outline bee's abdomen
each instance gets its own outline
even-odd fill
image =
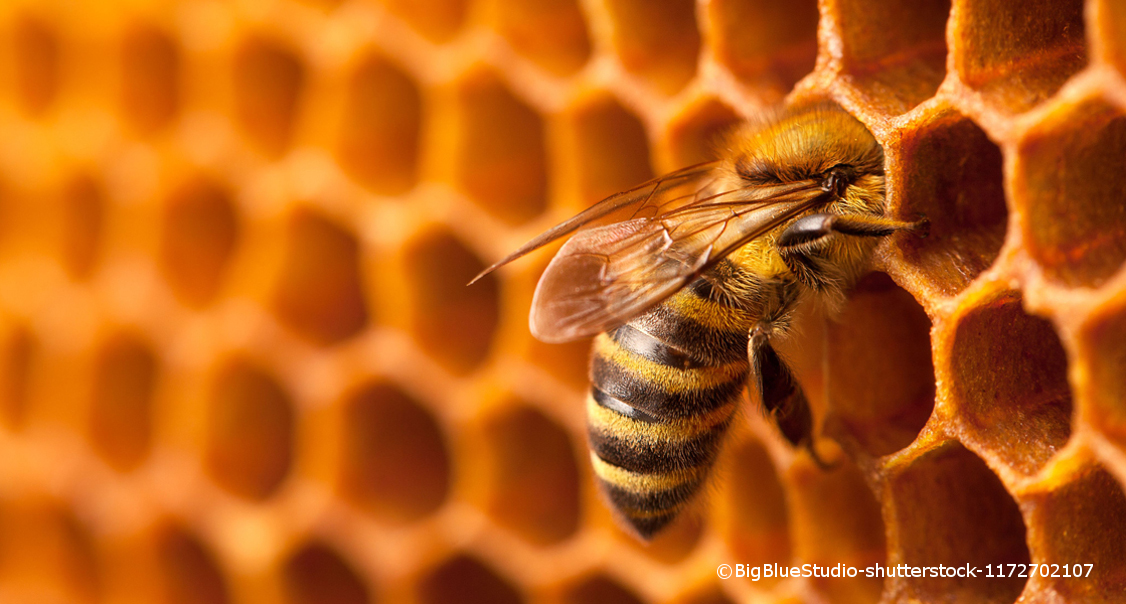
[[[669,523],[700,488],[714,460],[738,403],[748,372],[745,328],[734,324],[726,334],[699,324],[689,317],[680,315],[672,304],[664,304],[644,317],[596,338],[593,351],[591,371],[592,387],[588,402],[588,425],[592,462],[597,478],[612,504],[640,535],[647,538]],[[677,320],[679,325],[664,325],[664,332],[682,335],[674,344],[649,334],[640,328]],[[732,352],[718,349],[714,342],[731,341]],[[710,340],[703,339],[703,331],[710,331]]]

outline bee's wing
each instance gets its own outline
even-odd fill
[[[562,342],[591,336],[614,328],[634,318],[677,291],[732,251],[806,211],[827,201],[828,193],[810,181],[749,191],[760,194],[751,200],[723,201],[734,193],[748,194],[746,190],[721,193],[704,202],[675,209],[650,218],[637,218],[605,226],[580,231],[563,246],[548,266],[536,289],[530,316],[532,334],[544,342]]]
[[[674,196],[669,192],[684,187],[690,187],[693,192],[703,190],[702,183],[719,162],[715,161],[693,165],[661,176],[609,197],[539,235],[509,255],[485,269],[470,281],[470,285],[498,268],[583,227],[594,224],[608,216],[626,213],[625,219],[647,215],[655,216],[672,209],[693,203],[699,198],[694,195]]]

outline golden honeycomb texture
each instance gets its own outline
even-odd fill
[[[1115,0],[697,0],[7,0],[0,10],[0,602],[186,604],[900,602],[1122,602],[1126,594],[1126,4]],[[896,236],[880,247],[877,266],[835,318],[811,311],[786,349],[814,406],[826,471],[787,446],[754,408],[742,410],[701,501],[649,545],[640,544],[618,527],[593,486],[582,417],[588,342],[551,347],[532,340],[526,325],[532,290],[549,256],[543,252],[466,287],[472,275],[543,229],[588,204],[654,175],[710,157],[717,133],[786,99],[830,98],[867,125],[886,150],[889,212],[902,219],[930,218],[929,237]],[[1028,564],[1093,564],[1089,577],[726,579],[717,577],[717,564]]]

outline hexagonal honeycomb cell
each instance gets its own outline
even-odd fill
[[[346,397],[341,418],[341,461],[338,479],[338,491],[348,501],[389,522],[405,522],[426,516],[436,510],[446,499],[450,480],[450,465],[448,447],[440,427],[430,412],[393,385],[377,382],[358,387]]]
[[[455,106],[450,136],[454,142],[455,178],[462,190],[488,212],[509,223],[522,223],[539,215],[545,209],[548,184],[546,152],[544,146],[544,127],[541,117],[530,107],[506,88],[496,75],[483,70],[476,70],[467,74],[456,84],[453,94]]]
[[[705,25],[708,36],[706,51],[734,77],[753,86],[761,100],[768,103],[780,102],[797,81],[812,71],[818,55],[817,34],[819,17],[816,2],[806,1],[783,4],[756,0],[719,0],[705,4]]]
[[[952,48],[956,78],[1003,111],[1016,113],[1027,110],[1050,97],[1073,75],[1084,67],[1088,60],[1085,31],[1084,4],[1081,0],[1062,1],[1046,0],[1021,6],[983,0],[966,0],[955,3],[951,27],[956,45]]]
[[[1030,199],[1029,215],[1023,225],[1029,251],[1049,277],[1071,286],[1097,287],[1115,273],[1126,258],[1126,209],[1119,203],[1122,187],[1108,182],[1102,175],[1117,168],[1116,158],[1126,149],[1126,113],[1098,99],[1059,108],[1057,113],[1031,129],[1021,145],[1020,166],[1023,184]]]
[[[243,133],[252,145],[268,156],[277,157],[284,153],[291,143],[306,76],[306,68],[298,55],[284,41],[263,35],[249,35],[237,48],[232,59],[233,93],[233,111]]]
[[[105,213],[105,194],[101,184],[90,174],[76,174],[64,184],[62,204],[62,258],[65,268],[72,278],[79,280],[87,278],[92,272],[98,260]]]
[[[569,75],[582,68],[591,55],[591,42],[586,19],[577,0],[502,0],[496,3],[495,28],[507,41],[515,51],[554,75]]]
[[[212,396],[207,425],[207,439],[204,462],[208,474],[221,487],[238,496],[253,500],[267,498],[275,491],[287,475],[291,465],[294,415],[290,398],[271,375],[251,361],[244,359],[231,359],[217,370],[212,387]]]
[[[293,213],[289,221],[287,249],[274,294],[274,310],[281,322],[306,339],[317,344],[328,345],[341,341],[362,331],[369,319],[361,271],[358,242],[355,236],[330,219],[304,207]]]
[[[419,151],[423,114],[422,98],[417,84],[391,60],[373,51],[358,59],[348,82],[348,94],[339,134],[337,161],[349,176],[378,194],[400,195],[417,184],[419,168]]]
[[[93,448],[113,467],[127,471],[139,466],[150,452],[152,437],[152,401],[158,376],[158,362],[148,343],[127,332],[109,337],[97,352],[92,398],[90,405],[89,438]]]
[[[892,115],[902,114],[934,95],[945,76],[947,49],[945,31],[951,8],[949,0],[930,0],[922,2],[900,1],[885,2],[877,11],[868,3],[856,0],[841,0],[834,6],[839,15],[840,58],[843,80],[857,87],[868,105]]]
[[[236,244],[238,235],[238,216],[225,187],[203,176],[196,176],[177,187],[166,202],[162,224],[160,263],[170,287],[179,298],[189,306],[200,307],[207,305],[217,294],[223,283],[223,278]],[[71,239],[77,246],[81,241],[81,235],[77,233]],[[85,257],[91,257],[93,252],[86,252]],[[86,213],[95,211],[91,207]]]
[[[121,41],[121,79],[120,92],[121,112],[139,134],[145,135],[157,132],[168,125],[180,110],[181,88],[181,51],[175,39],[166,32],[155,27],[138,25],[124,35]]]
[[[542,413],[528,406],[518,406],[511,409],[499,410],[481,422],[479,443],[473,448],[482,450],[488,458],[480,463],[489,471],[482,481],[483,490],[481,505],[496,522],[534,544],[543,545],[563,541],[575,533],[579,525],[580,501],[579,478],[575,452],[566,431]]]
[[[913,459],[888,480],[889,495],[898,530],[896,549],[901,562],[913,566],[950,565],[1027,564],[1030,560],[1025,526],[1019,507],[1000,480],[981,459],[957,442],[948,442],[937,446]],[[907,577],[890,580],[889,590],[920,601],[929,601],[953,595],[967,601],[1014,601],[1023,589],[1026,578],[1006,575],[995,580],[975,582],[967,578],[949,577]]]
[[[168,0],[11,0],[0,5],[0,475],[0,601],[96,604],[653,603],[1112,603],[1126,595],[1126,86],[1126,8],[1118,0],[800,0]],[[790,361],[813,409],[817,459],[789,445],[745,396],[706,488],[663,533],[643,543],[617,525],[590,467],[585,416],[589,340],[554,346],[533,340],[526,322],[536,282],[550,258],[542,251],[466,287],[476,273],[554,223],[657,174],[718,157],[734,127],[787,102],[833,102],[865,124],[884,150],[888,215],[929,222],[926,235],[896,234],[879,245],[871,268],[836,309],[806,307],[778,351]],[[792,576],[791,567],[966,566],[1004,576]],[[723,576],[721,564],[786,570],[785,576]]]
[[[38,115],[48,110],[55,99],[58,91],[60,72],[60,43],[56,32],[48,20],[29,11],[13,17],[9,24],[10,47],[14,71],[10,90],[24,112],[31,115]]]

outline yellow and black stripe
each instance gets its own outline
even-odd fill
[[[617,511],[641,537],[648,538],[669,523],[701,487],[731,421],[747,379],[749,367],[747,355],[749,315],[732,301],[711,291],[710,285],[692,284],[641,317],[595,339],[591,367],[592,390],[588,399],[588,429],[593,467],[601,487]]]

